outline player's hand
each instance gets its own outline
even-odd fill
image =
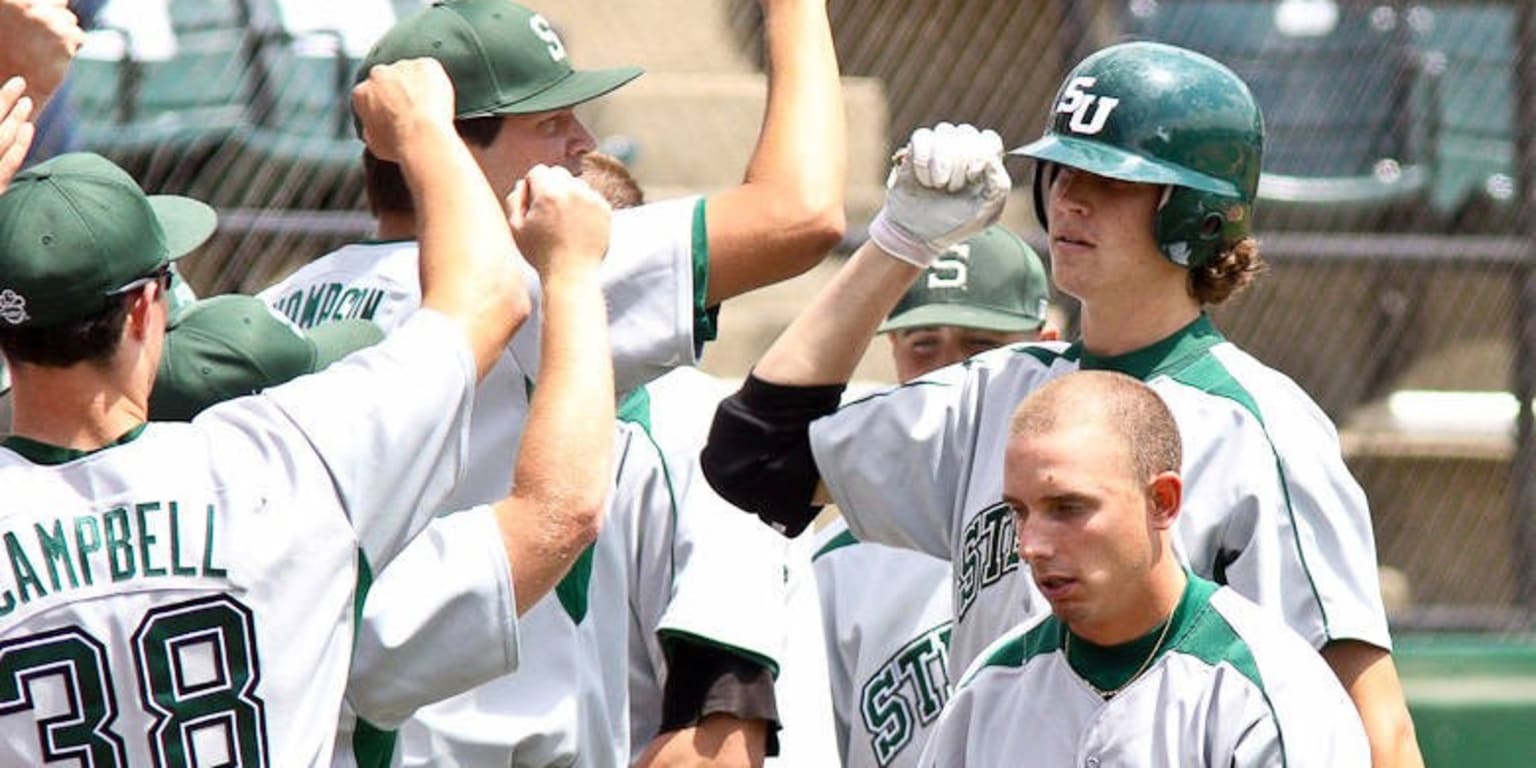
[[[27,80],[27,95],[35,105],[43,105],[63,81],[72,58],[84,41],[85,35],[76,17],[68,8],[65,0],[0,0],[0,75],[20,75]]]
[[[21,77],[12,77],[0,87],[0,192],[4,191],[21,166],[33,139],[35,129],[30,120],[33,110],[34,103],[30,97],[25,96],[26,84]]]
[[[417,58],[371,67],[368,78],[353,89],[353,107],[362,125],[364,142],[376,157],[398,163],[407,149],[421,137],[447,130],[451,135],[454,111],[454,93],[452,84],[439,61],[429,58]]]
[[[510,198],[510,225],[519,250],[543,277],[561,266],[600,263],[608,247],[611,222],[611,208],[600,195],[564,168],[535,165],[516,186]]]
[[[991,130],[980,131],[967,124],[940,123],[932,129],[922,128],[914,132],[907,146],[898,152],[888,180],[885,204],[868,227],[870,238],[885,252],[921,267],[929,266],[939,253],[985,229],[999,217],[1012,182],[1002,164],[1003,148],[1000,137]]]

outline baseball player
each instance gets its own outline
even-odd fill
[[[1172,531],[1186,487],[1180,475],[1180,433],[1159,394],[1127,375],[1105,371],[1081,371],[1056,378],[1029,395],[1010,421],[1003,499],[1014,515],[1020,553],[1052,615],[1012,630],[981,654],[946,709],[920,761],[924,766],[1013,765],[1022,753],[1043,765],[1232,766],[1369,766],[1369,749],[1358,715],[1338,681],[1308,643],[1270,614],[1229,589],[1187,573],[1173,552]]]
[[[516,492],[503,501],[435,519],[373,581],[367,595],[396,609],[380,614],[363,613],[332,765],[388,765],[388,740],[376,737],[381,727],[395,727],[419,707],[515,671],[520,658],[516,617],[552,588],[596,534],[610,477],[607,462],[591,460],[613,440],[613,398],[601,294],[595,281],[570,270],[545,283],[572,296],[551,296],[550,321],[543,326],[548,354],[530,413],[526,449],[518,456]],[[188,420],[212,405],[311,373],[384,336],[376,324],[363,320],[332,321],[304,333],[255,297],[227,295],[196,303],[173,315],[149,407],[157,420]],[[617,453],[618,461],[630,456],[629,438]]]
[[[916,136],[892,189],[866,258],[857,258],[770,349],[736,398],[722,405],[703,464],[712,482],[731,500],[793,530],[806,524],[819,477],[859,538],[912,548],[952,560],[954,578],[951,670],[961,669],[1008,627],[1045,609],[1018,566],[1010,514],[1000,500],[1006,415],[1030,391],[1061,373],[1082,368],[1118,370],[1145,381],[1167,400],[1181,428],[1191,494],[1177,525],[1176,548],[1197,575],[1228,586],[1274,613],[1320,650],[1359,707],[1378,765],[1417,764],[1417,749],[1394,665],[1377,581],[1374,542],[1365,496],[1343,463],[1332,423],[1295,384],[1226,341],[1203,311],[1247,285],[1262,265],[1251,229],[1262,142],[1262,118],[1246,86],[1223,65],[1191,51],[1150,43],[1130,43],[1099,50],[1068,73],[1044,136],[1016,153],[1037,158],[1036,208],[1049,230],[1053,281],[1082,302],[1082,338],[1077,342],[1000,350],[817,419],[836,408],[837,383],[846,379],[871,329],[918,270],[918,265],[942,251],[944,231],[974,198],[967,187],[941,196],[927,182],[951,180],[951,164],[981,162],[972,155],[949,156],[956,129]],[[771,482],[760,474],[769,455],[781,473]]]
[[[952,625],[949,562],[914,551],[858,541],[839,518],[818,531],[814,566],[820,601],[841,764],[855,768],[915,765],[931,728],[949,695],[948,640]],[[994,347],[1056,336],[1045,324],[1050,287],[1040,258],[1022,239],[998,224],[948,250],[913,283],[878,330],[890,338],[897,376],[904,382]]]
[[[65,154],[18,175],[0,199],[0,343],[14,376],[15,432],[0,446],[0,484],[6,489],[3,531],[10,567],[0,585],[0,764],[33,765],[69,760],[90,765],[326,765],[349,664],[357,574],[367,564],[383,568],[427,522],[461,466],[473,386],[527,313],[528,301],[512,265],[514,249],[497,201],[450,127],[452,88],[435,62],[404,62],[374,71],[354,95],[370,147],[401,162],[427,222],[422,249],[424,307],[388,340],[321,373],[209,409],[191,424],[145,424],[144,415],[164,336],[166,264],[205,241],[216,224],[211,209],[180,197],[147,198],[127,174],[97,155]],[[564,203],[574,181],[556,177],[516,229],[528,250],[563,250],[594,260],[605,246],[606,218]]]
[[[711,307],[726,298],[804,270],[817,261],[842,235],[843,162],[840,92],[825,5],[817,0],[764,0],[770,81],[767,118],[744,185],[713,196],[656,203],[620,213],[614,218],[613,250],[603,265],[617,388],[625,392],[672,367],[695,362],[696,347],[713,335]],[[594,143],[570,107],[606,93],[640,74],[637,69],[573,71],[564,44],[541,15],[506,0],[447,0],[401,21],[374,46],[364,66],[422,54],[441,60],[458,88],[457,127],[472,146],[493,189],[505,190],[529,162],[541,160],[574,168]],[[628,760],[628,740],[610,714],[623,715],[627,676],[622,667],[582,664],[583,695],[564,695],[548,708],[512,683],[426,708],[401,732],[404,760],[470,761],[491,749],[497,761],[540,766],[578,759],[589,766]],[[417,228],[410,197],[393,181],[391,164],[365,156],[367,189],[383,242],[349,246],[326,256],[263,292],[261,297],[305,328],[339,317],[362,317],[391,329],[417,303],[414,270]],[[490,380],[478,391],[467,475],[445,509],[468,507],[507,494],[506,460],[519,449],[530,383],[537,375],[540,353],[537,333],[519,333]],[[524,637],[565,637],[590,614],[584,601],[547,599],[522,618]],[[591,579],[569,588],[584,597],[600,593]],[[529,276],[537,325],[539,293],[535,276]],[[526,659],[528,670],[560,668]],[[564,689],[533,686],[548,697]],[[527,647],[558,647],[530,640]]]

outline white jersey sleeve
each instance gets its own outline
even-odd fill
[[[378,729],[393,730],[418,708],[515,671],[519,660],[515,594],[501,532],[491,507],[478,508],[437,518],[374,580],[365,602],[348,684],[348,699],[356,715]]]
[[[948,645],[952,623],[950,572],[947,562],[922,554],[856,540],[840,519],[818,532],[813,565],[821,602],[832,703],[839,747],[845,768],[889,768],[916,765],[930,730],[950,695]]]
[[[1327,418],[1293,382],[1229,344],[1219,344],[1201,362],[1150,382],[1170,405],[1178,420],[1186,449],[1185,476],[1192,478],[1179,525],[1181,553],[1199,575],[1226,584],[1272,611],[1317,648],[1337,639],[1357,639],[1389,650],[1391,645],[1380,596],[1374,539],[1366,497],[1343,462],[1336,432]]]
[[[383,568],[421,528],[460,478],[468,445],[467,432],[476,377],[473,355],[457,326],[435,311],[421,311],[383,342],[336,362],[321,375],[304,376],[264,392],[298,427],[325,463],[344,507],[348,510],[371,568]],[[243,407],[238,400],[206,410],[197,420],[220,417],[221,409]],[[376,391],[385,386],[399,397],[359,397],[359,392]],[[400,408],[400,401],[408,398],[433,407]]]
[[[714,404],[731,391],[726,384],[695,369],[681,367],[645,388],[648,416],[643,425],[660,452],[679,504],[676,526],[673,536],[671,594],[654,630],[662,635],[683,635],[717,644],[759,661],[775,672],[784,640],[786,543],[782,536],[718,496],[701,475],[697,458],[706,439]]]
[[[718,497],[702,478],[696,460],[707,430],[710,405],[729,392],[728,385],[693,369],[678,369],[638,391],[627,400],[620,416],[636,426],[637,438],[651,442],[657,462],[648,473],[646,463],[626,464],[620,474],[620,494],[643,502],[651,511],[628,517],[638,526],[631,537],[635,551],[630,590],[634,624],[631,630],[631,718],[634,737],[632,757],[637,757],[658,731],[667,669],[662,644],[673,637],[716,646],[779,672],[787,618],[785,539]]]
[[[953,557],[956,532],[967,512],[962,505],[966,489],[989,480],[973,469],[988,465],[989,456],[976,457],[988,419],[1003,419],[1003,424],[1024,395],[1051,374],[1048,365],[1012,348],[1003,348],[939,370],[891,390],[853,401],[810,425],[810,442],[819,473],[857,539],[916,550],[945,560]],[[987,499],[972,502],[993,503],[1001,497],[989,489]],[[893,478],[900,478],[899,491],[893,488]]]

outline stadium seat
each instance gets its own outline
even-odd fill
[[[361,203],[361,142],[355,137],[350,110],[350,94],[357,62],[346,55],[336,34],[322,31],[293,35],[279,33],[268,37],[261,52],[270,102],[258,121],[239,127],[211,162],[220,172],[208,175],[196,192],[216,206],[234,208],[326,209],[353,209]]]
[[[1431,197],[1434,207],[1450,218],[1456,232],[1513,233],[1516,194],[1514,137],[1515,109],[1513,74],[1517,65],[1514,35],[1517,28],[1516,8],[1508,4],[1440,2],[1416,7],[1417,23],[1412,25],[1436,83],[1437,99],[1436,175]]]
[[[92,35],[118,39],[115,47],[122,51],[116,58],[94,59],[84,53],[74,66],[73,102],[80,115],[79,140],[82,147],[106,155],[134,174],[145,187],[158,191],[184,191],[190,187],[203,162],[243,124],[249,121],[261,76],[253,56],[257,44],[247,0],[171,0],[168,7],[174,43],[163,57],[137,57],[131,31],[111,28],[94,31]]]
[[[1318,230],[1398,229],[1423,219],[1419,211],[1430,189],[1432,174],[1426,136],[1434,130],[1432,121],[1418,120],[1432,94],[1424,85],[1418,55],[1405,21],[1390,6],[1305,0],[1165,0],[1128,3],[1126,30],[1138,38],[1167,42],[1203,52],[1227,64],[1248,83],[1264,112],[1266,127],[1264,171],[1259,190],[1267,228]]]

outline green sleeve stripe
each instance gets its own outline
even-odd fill
[[[357,571],[354,595],[354,642],[363,622],[364,604],[373,581],[373,575],[370,563],[364,550],[360,547],[357,551]]]
[[[1281,765],[1286,765],[1285,735],[1279,718],[1249,646],[1221,613],[1209,604],[1210,596],[1216,592],[1216,586],[1197,578],[1191,578],[1192,585],[1201,585],[1203,608],[1177,640],[1170,652],[1192,656],[1213,667],[1225,663],[1235,669],[1258,688],[1274,721],[1281,755]]]
[[[352,737],[353,753],[357,763],[357,768],[390,768],[397,741],[397,731],[381,729],[358,717]]]
[[[812,557],[813,561],[835,550],[859,543],[850,530],[844,530],[819,549]]]
[[[1283,495],[1287,515],[1290,519],[1293,544],[1321,618],[1325,637],[1332,638],[1327,611],[1307,562],[1306,551],[1301,542],[1284,466],[1270,436],[1262,414],[1255,399],[1208,350],[1182,369],[1169,373],[1173,380],[1208,394],[1233,401],[1253,416],[1263,432],[1274,458],[1276,475]],[[1219,583],[1225,583],[1225,574],[1212,572],[1211,576]]]
[[[977,676],[990,667],[1020,667],[1033,658],[1055,652],[1062,647],[1065,634],[1065,627],[1054,615],[1050,615],[1028,631],[1002,644],[988,656],[986,660],[956,686],[956,690],[966,686]]]
[[[706,307],[709,281],[709,247],[705,198],[701,197],[696,205],[693,218],[692,238],[694,341],[696,354],[701,353],[704,344],[717,338],[719,306]]]
[[[594,563],[595,543],[583,550],[566,575],[555,587],[555,593],[562,607],[575,624],[579,624],[585,619],[589,606],[589,590]]]
[[[705,636],[683,630],[671,629],[662,629],[657,631],[658,639],[664,643],[670,638],[683,639],[696,643],[714,647],[768,669],[771,675],[777,680],[779,673],[779,665],[775,660],[768,656]]]

